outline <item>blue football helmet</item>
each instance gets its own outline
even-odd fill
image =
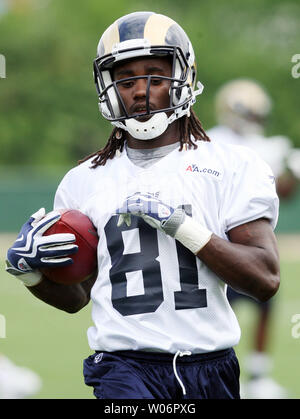
[[[191,42],[185,32],[175,21],[163,15],[150,12],[136,12],[124,16],[115,21],[103,34],[99,42],[97,50],[97,57],[94,61],[94,78],[99,99],[99,108],[104,118],[108,120],[115,126],[128,131],[134,138],[145,140],[155,138],[163,133],[173,121],[185,115],[189,115],[190,107],[196,102],[196,95],[202,93],[203,87],[201,83],[197,82],[198,90],[195,90],[196,76],[195,56]],[[112,77],[112,69],[115,64],[126,60],[143,57],[165,57],[171,57],[172,63],[172,72],[171,77],[155,76],[157,78],[170,79],[170,98],[169,107],[162,109],[151,110],[149,105],[150,87],[147,89],[146,106],[146,111],[135,115],[129,114],[119,92],[118,85],[126,80],[146,76],[129,77],[115,82]],[[151,116],[146,122],[140,122],[136,117]],[[153,76],[148,75],[148,86],[150,86],[150,81]]]

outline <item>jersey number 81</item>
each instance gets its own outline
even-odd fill
[[[112,303],[114,308],[124,316],[138,314],[155,312],[164,300],[159,256],[157,230],[148,225],[142,218],[133,216],[130,227],[123,224],[121,227],[117,227],[118,216],[116,215],[111,217],[104,229],[106,237],[108,250],[111,258],[112,266],[109,273],[112,286]],[[199,308],[207,307],[207,302],[206,289],[199,289],[198,282],[198,274],[196,261],[196,257],[186,248],[180,243],[176,241],[181,291],[174,291],[175,310]],[[144,285],[144,294],[133,296],[127,296],[127,284],[126,273],[142,270]],[[124,254],[124,244],[122,232],[133,229],[138,229],[140,241],[140,252],[127,254]],[[187,214],[191,213],[191,205],[185,205],[184,208]]]

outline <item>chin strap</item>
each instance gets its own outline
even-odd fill
[[[195,97],[201,94],[202,94],[204,88],[203,84],[199,81],[198,80],[197,85],[198,89],[193,92],[193,96]]]

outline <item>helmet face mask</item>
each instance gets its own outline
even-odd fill
[[[94,61],[94,79],[99,99],[99,108],[104,118],[108,120],[114,125],[136,135],[136,131],[132,132],[128,127],[128,123],[131,119],[135,120],[149,115],[151,120],[154,115],[160,113],[167,115],[168,125],[176,119],[189,114],[189,109],[195,102],[196,95],[201,93],[202,89],[194,91],[196,78],[195,59],[193,49],[188,37],[180,26],[168,17],[149,12],[136,12],[119,19],[110,26],[101,37],[98,47],[98,56]],[[172,65],[171,77],[153,74],[129,77],[119,80],[113,80],[113,68],[118,65],[134,59],[170,57]],[[145,111],[133,114],[126,109],[119,87],[121,83],[133,81],[142,78],[147,80],[146,107]],[[168,80],[170,84],[169,95],[169,106],[159,109],[151,109],[150,104],[151,87],[153,80]],[[152,129],[152,135],[145,124],[144,134],[138,139],[150,139],[162,129]],[[158,122],[164,120],[165,127],[165,116],[154,120]],[[157,44],[152,41],[161,41],[161,44]],[[161,31],[161,38],[156,34]],[[140,32],[136,33],[136,26]],[[135,123],[131,121],[130,126]],[[155,23],[160,26],[155,27]],[[112,42],[116,40],[120,42]]]
[[[169,48],[168,53],[159,46],[149,56],[157,57],[172,56],[172,73],[171,77],[156,75],[137,76],[129,77],[114,81],[111,75],[109,76],[106,72],[111,70],[105,70],[105,62],[101,64],[101,59],[97,58],[94,63],[94,73],[100,82],[95,81],[99,98],[99,102],[103,114],[105,111],[105,118],[112,122],[119,121],[123,121],[127,119],[151,115],[160,112],[169,112],[185,106],[192,100],[192,88],[188,81],[188,65],[181,51],[178,47]],[[142,78],[147,80],[147,84],[146,105],[147,109],[145,112],[131,115],[126,108],[119,90],[119,84]],[[157,110],[151,110],[149,104],[151,84],[152,80],[166,80],[170,81],[170,96],[169,107]],[[107,58],[111,62],[110,57]]]

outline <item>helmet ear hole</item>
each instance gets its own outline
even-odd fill
[[[187,99],[189,92],[188,86],[180,87],[178,87],[180,83],[176,80],[173,85],[174,87],[172,90],[173,94],[172,101],[173,106],[177,106],[178,104],[182,103]],[[176,59],[175,68],[174,78],[177,79],[182,79],[184,71],[179,60],[180,59]]]

